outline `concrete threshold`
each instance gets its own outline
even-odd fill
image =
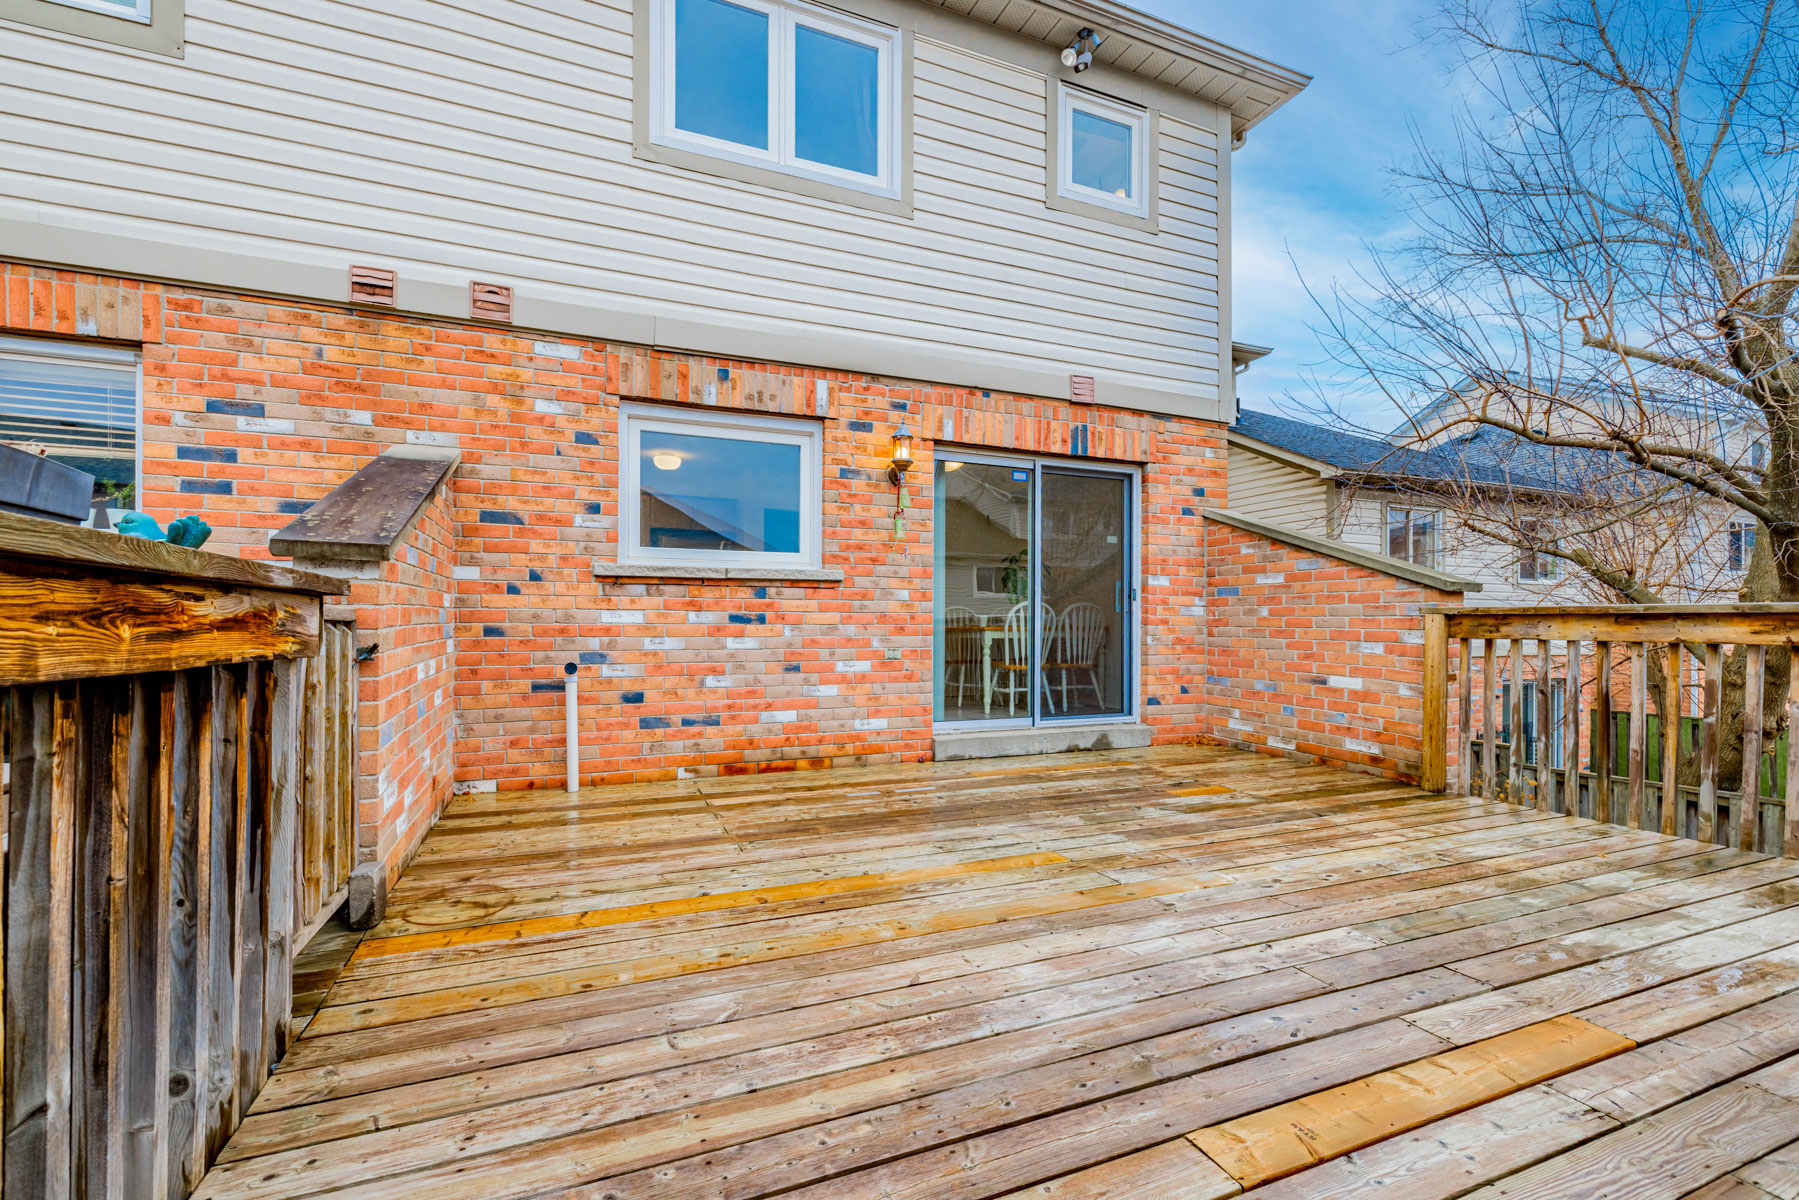
[[[989,730],[965,729],[935,733],[933,740],[933,756],[938,761],[947,761],[1131,748],[1148,746],[1151,742],[1151,728],[1140,722],[1078,723]]]

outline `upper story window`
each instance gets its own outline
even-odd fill
[[[819,566],[822,476],[819,428],[812,423],[744,415],[627,406],[621,414],[620,561],[698,566],[717,565],[815,567]]]
[[[152,0],[56,0],[56,2],[74,8],[82,9],[146,23],[150,22],[152,15]]]
[[[1752,557],[1756,539],[1756,527],[1753,521],[1733,521],[1729,523],[1727,531],[1727,561],[1728,569],[1733,572],[1743,572],[1747,570]]]
[[[1054,207],[1069,208],[1071,203],[1095,215],[1109,215],[1133,224],[1148,224],[1153,220],[1153,123],[1150,111],[1064,84],[1058,84],[1051,200]]]
[[[0,441],[46,450],[48,457],[94,476],[94,500],[111,509],[135,509],[138,453],[138,358],[133,352],[109,347],[0,337]]]
[[[1548,552],[1547,548],[1554,543],[1556,530],[1551,522],[1537,518],[1518,521],[1518,532],[1531,543],[1521,547],[1519,557],[1519,582],[1551,582],[1559,577],[1559,557]]]
[[[1437,564],[1438,538],[1438,515],[1435,511],[1392,505],[1387,508],[1387,555],[1433,570]]]
[[[899,195],[899,31],[803,3],[762,0],[651,0],[651,140],[657,144],[883,196]]]
[[[128,47],[179,57],[184,53],[184,0],[0,0],[0,18]]]

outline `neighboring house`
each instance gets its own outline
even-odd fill
[[[1560,561],[1481,535],[1459,520],[1448,498],[1433,499],[1433,492],[1468,486],[1501,489],[1522,510],[1540,506],[1544,523],[1553,522],[1554,501],[1569,491],[1565,475],[1526,444],[1484,430],[1423,451],[1305,421],[1245,409],[1229,431],[1230,504],[1235,511],[1323,536],[1360,550],[1386,555],[1481,583],[1481,590],[1468,596],[1470,604],[1573,603],[1581,600]]]
[[[1506,498],[1520,527],[1533,520],[1553,531],[1593,488],[1640,486],[1654,477],[1630,472],[1610,453],[1544,447],[1490,426],[1456,424],[1414,441],[1368,437],[1313,422],[1245,410],[1230,430],[1230,497],[1233,510],[1479,582],[1483,588],[1469,604],[1596,603],[1611,597],[1563,561],[1485,535],[1458,514],[1462,493]],[[1669,602],[1721,602],[1735,599],[1754,547],[1755,524],[1731,506],[1702,499],[1681,516],[1683,527],[1670,533],[1656,586]]]
[[[1641,389],[1631,390],[1563,385],[1570,402],[1546,404],[1530,393],[1502,394],[1489,400],[1501,414],[1528,415],[1534,429],[1563,438],[1602,434],[1605,422],[1647,431],[1660,441],[1704,449],[1754,477],[1764,469],[1769,452],[1765,421],[1754,404],[1726,394],[1704,401]],[[1755,542],[1755,521],[1732,504],[1696,496],[1676,538],[1677,550],[1657,589],[1669,599],[1696,603],[1735,601]],[[1393,445],[1433,452],[1473,441],[1503,448],[1508,461],[1526,473],[1556,475],[1555,455],[1572,456],[1574,461],[1595,457],[1578,450],[1550,450],[1472,421],[1482,402],[1472,381],[1463,381],[1408,416],[1386,436]]]
[[[977,6],[903,0],[575,0],[555,5],[412,1],[271,6],[231,0],[0,0],[0,422],[102,472],[156,518],[203,511],[222,550],[250,555],[378,456],[436,456],[454,469],[411,473],[418,512],[359,548],[299,526],[278,544],[319,564],[339,554],[363,637],[363,805],[375,819],[425,821],[448,790],[561,785],[563,664],[577,664],[584,781],[643,779],[1043,747],[1183,740],[1203,730],[1199,514],[1223,503],[1234,362],[1230,262],[1230,151],[1307,77],[1107,0]],[[978,693],[945,698],[949,644],[979,648]]]

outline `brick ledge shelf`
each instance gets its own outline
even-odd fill
[[[778,568],[743,566],[701,567],[668,565],[622,564],[618,562],[595,560],[592,566],[592,576],[601,579],[624,580],[671,580],[764,583],[809,586],[826,586],[840,584],[844,581],[844,571],[834,568]]]

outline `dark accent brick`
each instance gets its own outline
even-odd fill
[[[1195,515],[1195,509],[1190,506],[1183,506],[1181,509],[1181,515],[1185,517],[1191,517]]]
[[[528,569],[528,580],[532,582],[542,582],[542,574],[536,569]]]
[[[180,492],[191,494],[228,495],[234,494],[232,481],[222,480],[205,480],[185,479],[180,482]]]
[[[597,502],[590,502],[585,505],[585,512],[589,514],[602,514],[605,510],[604,502]]]
[[[564,692],[565,686],[561,681],[533,681],[530,690],[534,693]]]
[[[1240,595],[1240,587],[1236,586],[1220,587],[1214,590],[1215,596],[1222,597],[1234,597]]]
[[[720,726],[721,718],[717,715],[708,714],[696,717],[681,717],[681,725],[685,727],[708,726]]]
[[[851,431],[856,432],[873,432],[874,426],[872,421],[858,420],[853,420],[847,423]]]
[[[265,405],[259,402],[217,399],[206,400],[205,411],[209,413],[242,417],[253,417],[260,418],[266,416]]]
[[[767,599],[768,588],[764,586],[757,586],[752,591],[753,597],[757,599]]]
[[[717,377],[720,382],[728,381],[730,377],[730,369],[721,367],[717,369]]]
[[[506,594],[511,595],[522,595],[522,589],[516,583],[506,583],[505,588]]]
[[[585,431],[576,431],[574,435],[574,442],[579,445],[599,446],[599,439],[592,433]]]
[[[238,463],[238,453],[236,449],[230,448],[182,445],[177,447],[177,459],[183,461],[222,463]]]
[[[277,512],[286,515],[295,515],[306,512],[311,506],[311,501],[288,499],[277,501]]]
[[[479,511],[479,523],[486,524],[523,526],[526,522],[520,514],[504,510],[492,510],[484,509]]]
[[[488,638],[503,638],[507,635],[504,626],[498,625],[484,625],[482,628],[482,636]]]
[[[628,691],[620,693],[620,701],[624,704],[640,704],[644,702],[644,692],[640,691]]]
[[[609,656],[606,652],[592,651],[579,652],[578,661],[584,665],[597,665],[609,662]]]
[[[787,673],[796,673],[800,672],[802,668],[802,664],[798,663],[788,663],[783,665],[783,671]]]
[[[670,728],[670,723],[667,718],[656,716],[647,716],[638,718],[638,726],[640,730],[657,730]]]
[[[766,614],[753,614],[731,613],[728,617],[728,622],[732,624],[748,625],[753,624],[764,625],[768,622]]]
[[[1153,706],[1160,706],[1161,702],[1158,697],[1151,696],[1147,698],[1146,705]]]

